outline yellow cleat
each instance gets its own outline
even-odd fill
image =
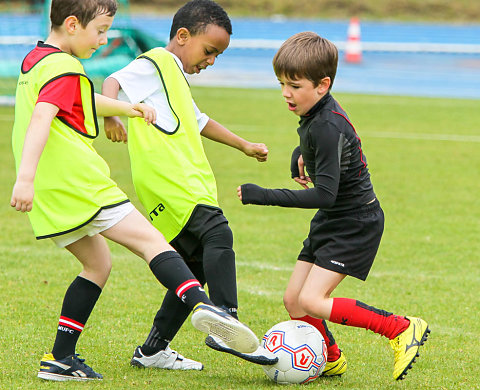
[[[338,359],[334,361],[330,362],[327,361],[327,362],[321,376],[340,376],[347,371],[347,361],[345,355],[342,351],[340,351],[340,355]]]
[[[394,352],[394,367],[393,378],[397,380],[402,380],[406,376],[408,369],[411,369],[415,360],[419,355],[419,349],[425,342],[430,332],[428,325],[425,321],[419,318],[411,317],[404,317],[410,321],[410,324],[408,328],[389,342]]]

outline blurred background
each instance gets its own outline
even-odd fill
[[[314,31],[335,43],[340,51],[340,61],[333,91],[374,94],[439,97],[480,98],[480,1],[450,0],[304,0],[218,0],[232,18],[233,32],[230,48],[217,60],[215,67],[188,78],[192,85],[204,85],[255,88],[276,88],[277,83],[271,67],[273,55],[283,41],[294,33],[302,31]],[[97,82],[125,65],[143,51],[166,44],[173,13],[186,2],[169,0],[119,0],[119,11],[109,35],[109,45],[98,51],[92,59],[83,61],[88,75]],[[0,8],[0,103],[11,104],[21,60],[37,41],[45,39],[49,27],[48,18],[49,0],[1,0]]]

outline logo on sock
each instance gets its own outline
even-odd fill
[[[72,334],[74,333],[74,330],[70,328],[59,325],[58,327],[58,331],[59,329],[60,331]]]
[[[198,280],[194,279],[192,279],[186,281],[177,287],[176,292],[176,294],[184,303],[186,298],[185,293],[192,288],[197,287],[203,290],[201,285]]]

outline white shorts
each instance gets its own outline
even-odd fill
[[[127,202],[111,208],[102,209],[96,217],[86,225],[71,232],[56,236],[51,238],[58,247],[63,248],[70,244],[71,244],[86,236],[93,236],[106,230],[117,224],[119,222],[135,209],[131,202]]]

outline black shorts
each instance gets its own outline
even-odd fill
[[[201,244],[201,238],[206,232],[220,224],[226,223],[228,229],[228,221],[220,208],[201,204],[196,206],[189,219],[181,231],[170,243],[175,249],[183,257],[186,262],[195,262],[202,261],[201,257],[203,250]]]
[[[357,209],[343,212],[328,213],[320,210],[316,213],[311,222],[308,238],[303,242],[304,246],[297,259],[315,264],[321,267],[339,273],[349,275],[362,280],[366,279],[371,268],[380,243],[384,227],[384,214],[377,199],[370,204],[365,205]]]

